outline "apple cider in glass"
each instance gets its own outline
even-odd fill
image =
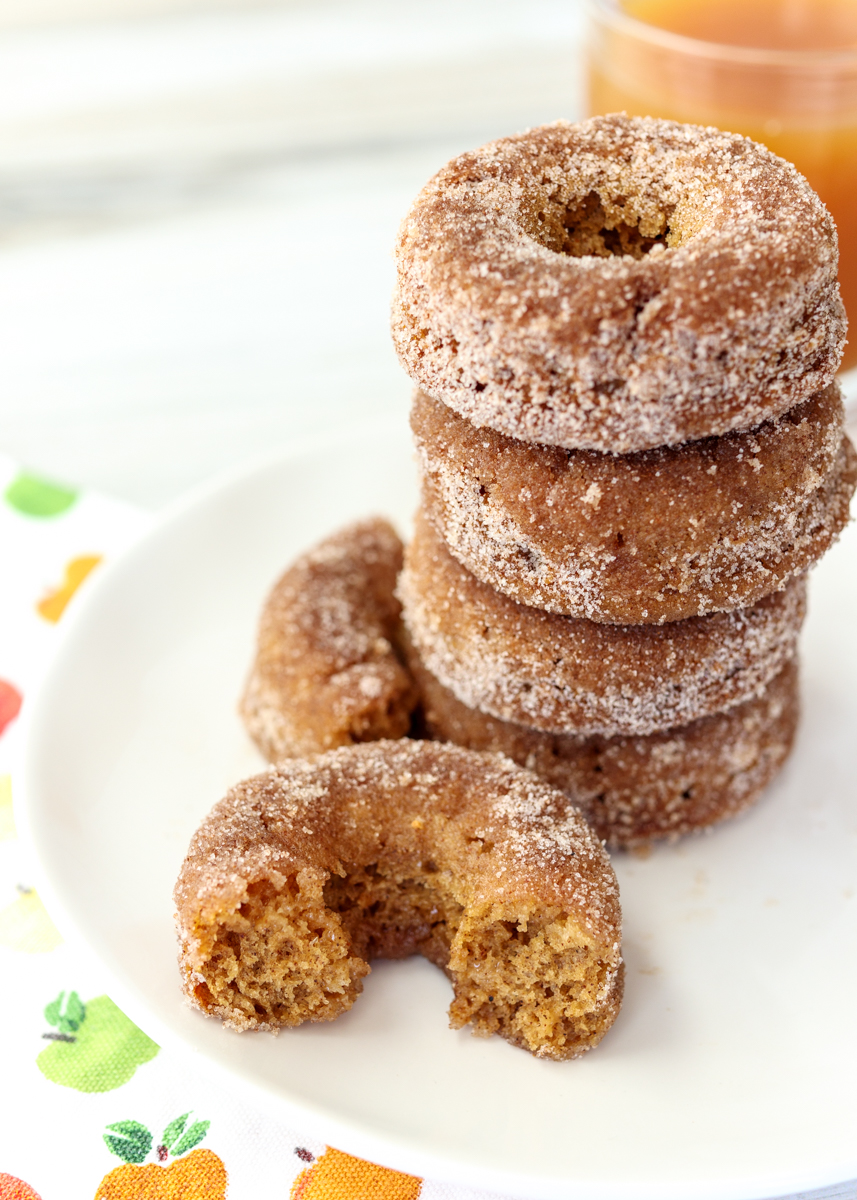
[[[622,111],[714,126],[750,136],[797,166],[831,210],[839,231],[841,292],[853,329],[842,368],[857,367],[857,0],[592,0],[589,53],[589,114]]]

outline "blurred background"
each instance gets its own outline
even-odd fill
[[[374,416],[406,417],[411,387],[394,359],[387,329],[397,225],[422,184],[455,153],[534,124],[618,109],[713,123],[758,137],[806,171],[839,221],[848,306],[853,307],[857,286],[857,1],[843,0],[598,0],[599,32],[592,35],[593,91],[585,96],[587,0],[19,0],[0,0],[0,450],[38,472],[156,508],[225,468],[299,438]],[[661,47],[661,29],[745,46],[846,50],[844,57],[792,68],[739,58]],[[857,350],[846,359],[849,414],[857,418]],[[618,8],[649,23],[628,27]]]
[[[422,183],[455,153],[530,125],[583,114],[582,0],[351,0],[0,0],[0,449],[38,472],[156,507],[223,468],[295,438],[374,415],[406,413],[411,389],[389,346],[388,313],[395,229]]]

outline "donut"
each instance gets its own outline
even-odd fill
[[[749,428],[780,415],[831,383],[844,345],[845,319],[837,284],[838,249],[834,222],[797,169],[747,138],[709,128],[614,114],[574,124],[562,121],[499,140],[453,159],[422,190],[398,232],[392,322],[394,346],[406,371],[425,392],[472,422],[523,441],[625,454]]]
[[[615,735],[648,734],[679,726],[737,705],[759,694],[794,653],[805,610],[806,584],[800,576],[751,607],[662,625],[620,626],[557,615],[522,605],[478,580],[456,561],[425,517],[419,513],[398,586],[407,633],[429,671],[465,705],[496,717],[548,732]]]
[[[596,1045],[615,1019],[621,1000],[620,907],[615,876],[604,848],[563,793],[499,755],[482,755],[459,747],[404,739],[343,747],[308,760],[288,760],[232,789],[195,832],[175,889],[183,987],[190,1004],[237,1030],[271,1030],[334,1018],[353,1004],[372,958],[401,958],[419,953],[445,970],[453,985],[450,1026],[499,1036],[542,1057],[567,1060]]]
[[[392,646],[400,619],[400,607],[393,590],[402,560],[402,544],[389,523],[376,517],[341,530],[298,559],[275,585],[264,607],[259,627],[257,653],[239,708],[247,730],[268,760],[314,753],[357,742],[399,737],[407,733],[418,696],[412,680]]]
[[[755,802],[782,767],[793,745],[799,712],[797,660],[789,660],[760,695],[730,709],[676,728],[650,735],[612,737],[551,734],[497,719],[465,706],[426,669],[412,648],[408,662],[421,690],[424,736],[478,750],[502,753],[566,793],[583,812],[595,833],[613,848],[632,848],[701,831],[744,810]]]
[[[751,430],[620,457],[596,452],[526,444],[488,429],[478,429],[444,405],[417,391],[410,416],[423,476],[423,509],[456,558],[482,581],[525,604],[561,614],[623,624],[661,623],[752,605],[816,563],[848,521],[850,499],[857,482],[857,455],[843,431],[843,407],[836,383],[781,416]]]

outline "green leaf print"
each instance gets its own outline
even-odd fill
[[[53,1026],[57,1026],[59,1023],[63,998],[66,993],[60,992],[59,996],[45,1007],[44,1012],[44,1016],[48,1023]]]
[[[194,1123],[177,1144],[172,1148],[172,1154],[177,1157],[187,1152],[200,1143],[204,1138],[210,1126],[210,1121],[207,1120]]]
[[[161,1143],[171,1150],[175,1141],[180,1138],[186,1126],[189,1113],[185,1113],[170,1123],[164,1131]]]
[[[139,1122],[133,1121],[121,1121],[107,1126],[107,1129],[122,1136],[116,1137],[107,1132],[103,1136],[104,1140],[111,1152],[121,1158],[126,1162],[138,1164],[143,1162],[152,1148],[153,1138],[149,1130]]]
[[[77,993],[73,990],[65,1001],[66,993],[61,991],[58,998],[45,1007],[44,1015],[49,1024],[57,1028],[61,1034],[69,1034],[76,1033],[85,1019],[86,1010]]]

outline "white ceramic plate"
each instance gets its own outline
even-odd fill
[[[614,1028],[597,1051],[567,1065],[539,1061],[497,1039],[482,1041],[447,1029],[448,982],[423,960],[377,964],[356,1007],[335,1023],[306,1026],[278,1037],[234,1034],[184,1007],[179,994],[170,893],[193,828],[230,783],[262,766],[236,717],[236,701],[250,660],[258,611],[269,586],[295,554],[354,517],[384,512],[405,527],[417,497],[408,431],[387,426],[282,457],[210,490],[174,512],[110,569],[77,609],[32,717],[25,784],[29,828],[60,923],[79,931],[112,973],[116,996],[143,1027],[164,1044],[180,1046],[320,1138],[403,1170],[527,1197],[599,1200],[751,1200],[857,1177],[857,968],[857,806],[855,799],[857,721],[857,536],[851,531],[816,573],[803,648],[804,715],[797,749],[785,772],[753,812],[705,837],[658,849],[647,858],[616,857],[625,916],[626,1002]]]

